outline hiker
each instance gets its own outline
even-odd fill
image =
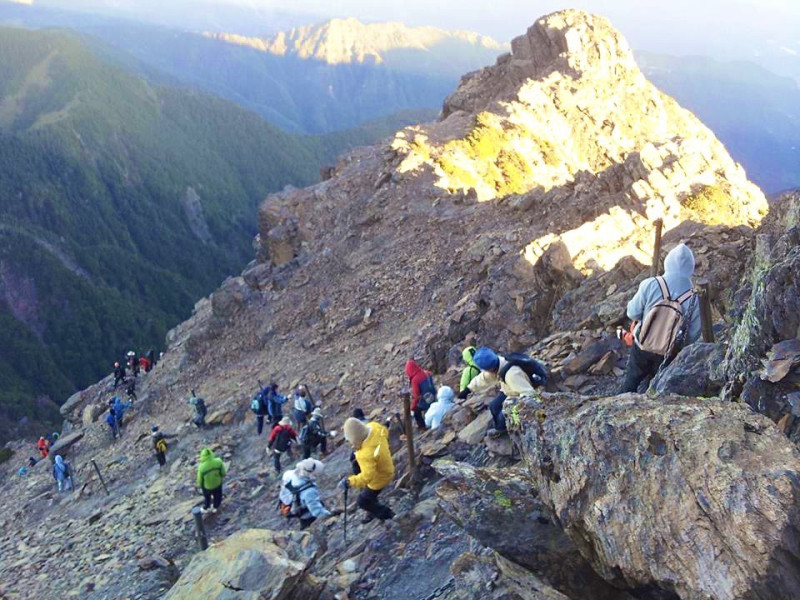
[[[322,501],[315,479],[318,474],[324,469],[324,464],[318,460],[307,458],[297,463],[294,470],[287,470],[282,477],[282,485],[279,496],[279,509],[282,515],[289,519],[293,517],[299,518],[301,531],[307,528],[318,518],[329,518],[334,515],[327,510]]]
[[[422,369],[414,360],[409,360],[405,366],[405,373],[408,377],[410,382],[412,398],[411,407],[415,421],[419,429],[424,430],[426,429],[424,418],[424,413],[434,401],[436,397],[436,390],[431,372]]]
[[[151,349],[146,353],[146,357],[150,364],[150,370],[152,370],[156,365],[158,361],[158,359],[154,350],[155,349]]]
[[[268,414],[270,422],[270,427],[273,428],[280,422],[283,417],[282,408],[284,404],[288,401],[288,398],[278,393],[278,384],[274,382],[270,384],[271,391],[268,395],[267,404]]]
[[[136,393],[136,379],[132,379],[128,385],[126,389],[126,394],[129,400],[130,407],[132,407],[134,402],[138,399]]]
[[[34,467],[37,463],[38,462],[35,457],[31,456],[28,460],[28,464],[30,467]]]
[[[295,431],[291,426],[291,420],[287,417],[283,417],[279,423],[273,429],[269,438],[268,447],[272,452],[274,464],[277,473],[280,474],[282,469],[280,460],[281,454],[288,453],[291,457],[291,446],[293,442],[297,441],[297,435]]]
[[[121,432],[120,421],[117,416],[114,407],[110,406],[105,420],[110,429],[110,433],[112,442],[115,441],[118,436],[121,437]]]
[[[307,425],[304,426],[300,434],[300,440],[303,445],[303,455],[304,459],[308,459],[318,446],[321,452],[321,456],[327,455],[327,439],[329,435],[325,428],[323,415],[320,408],[316,408],[312,413]]]
[[[115,376],[114,385],[114,389],[116,390],[119,384],[125,381],[126,375],[126,370],[124,366],[119,363],[121,362],[114,362],[114,378]]]
[[[654,377],[665,360],[670,360],[683,344],[691,344],[700,337],[701,329],[700,311],[696,307],[691,277],[694,273],[695,263],[692,251],[684,244],[679,244],[667,254],[664,263],[664,276],[646,279],[641,283],[636,294],[627,305],[627,317],[639,323],[634,329],[634,343],[630,351],[624,380],[619,393],[636,392],[643,381]]]
[[[188,399],[188,403],[194,407],[195,412],[195,416],[192,421],[199,429],[205,428],[205,420],[207,413],[207,408],[203,399],[197,396],[195,390],[191,390],[191,397]]]
[[[49,454],[49,444],[46,439],[42,435],[39,439],[37,443],[37,447],[39,451],[42,458],[47,458]]]
[[[159,427],[154,425],[151,429],[151,435],[156,458],[160,468],[163,468],[166,464],[166,452],[168,447],[166,437],[159,429]]]
[[[201,511],[203,513],[210,512],[215,514],[220,507],[222,499],[223,481],[226,471],[225,465],[221,459],[215,456],[211,449],[206,447],[201,451],[197,469],[196,484],[202,491],[204,498],[204,505]]]
[[[376,422],[363,423],[356,418],[348,418],[344,425],[344,436],[355,451],[355,457],[361,472],[345,478],[337,486],[343,491],[349,488],[360,489],[358,504],[367,514],[362,523],[366,524],[376,518],[382,521],[393,518],[394,514],[389,507],[380,503],[378,499],[379,494],[393,479],[395,470],[388,439],[388,428]]]
[[[269,415],[269,408],[270,396],[272,392],[272,386],[264,386],[256,393],[251,402],[250,407],[256,416],[257,430],[258,435],[262,434],[265,417]]]
[[[127,354],[128,365],[134,377],[138,377],[139,371],[139,364],[137,354],[131,350]]]
[[[458,398],[463,399],[467,398],[470,393],[484,390],[499,384],[501,389],[500,393],[491,401],[489,406],[493,421],[493,429],[489,430],[489,435],[498,435],[507,431],[505,416],[503,412],[503,405],[506,399],[535,396],[534,388],[546,384],[547,374],[543,366],[533,359],[525,355],[519,354],[510,354],[506,357],[500,356],[488,347],[481,347],[473,354],[473,362],[481,370],[480,374],[472,379],[467,387],[459,393]]]
[[[314,408],[310,395],[305,385],[300,385],[295,392],[293,397],[294,401],[293,408],[293,416],[298,429],[307,424],[308,418],[311,414]]]
[[[463,391],[469,384],[480,372],[480,370],[474,363],[473,357],[477,349],[473,346],[469,346],[462,351],[462,358],[466,366],[462,371],[459,388],[459,392]]]
[[[437,393],[437,401],[432,404],[425,414],[425,422],[427,427],[431,429],[438,429],[444,417],[454,406],[454,391],[448,386],[442,386]]]
[[[111,399],[112,406],[117,419],[120,430],[120,436],[121,438],[121,433],[124,422],[124,415],[127,409],[132,408],[132,402],[124,402],[121,397],[114,395]]]
[[[55,458],[53,469],[53,475],[57,482],[58,492],[67,491],[71,490],[73,486],[72,479],[72,473],[69,464],[65,462],[62,456],[58,455]]]
[[[139,356],[138,362],[140,369],[146,373],[149,373],[151,369],[151,363],[145,356],[141,356],[140,358]]]

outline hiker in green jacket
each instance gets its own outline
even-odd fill
[[[476,349],[474,346],[469,346],[462,351],[462,358],[466,366],[462,371],[459,389],[459,393],[468,387],[471,381],[480,374],[480,370],[474,363],[473,359]]]
[[[221,459],[215,456],[211,449],[206,447],[202,449],[197,469],[196,485],[201,488],[204,498],[204,507],[200,510],[204,513],[209,512],[216,513],[220,506],[222,499],[222,491],[223,479],[226,473],[225,465]]]

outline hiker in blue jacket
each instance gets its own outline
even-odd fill
[[[105,420],[110,429],[111,440],[114,441],[117,437],[121,437],[121,432],[120,421],[112,405],[108,411]]]
[[[55,458],[55,462],[53,468],[53,475],[57,482],[59,492],[72,490],[72,478],[71,469],[68,463],[65,462],[62,456],[58,455]]]
[[[280,422],[283,417],[282,408],[284,404],[288,401],[288,398],[278,393],[278,384],[273,382],[271,385],[271,392],[268,397],[267,408],[271,428],[274,428]]]

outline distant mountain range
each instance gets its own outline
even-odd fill
[[[251,112],[226,101],[192,89],[157,85],[102,59],[79,36],[62,32],[0,28],[0,325],[0,443],[13,433],[33,433],[40,424],[57,421],[56,403],[109,371],[113,361],[129,348],[144,350],[162,343],[168,329],[188,316],[194,302],[251,259],[257,206],[267,194],[288,184],[305,185],[318,180],[320,166],[333,160],[337,153],[354,145],[369,143],[426,115],[412,112],[365,124],[356,129],[322,137],[298,136],[281,132]]]
[[[746,62],[722,62],[702,57],[674,57],[641,53],[636,58],[648,78],[694,113],[713,130],[735,159],[744,165],[750,178],[770,194],[800,186],[800,88],[795,80],[778,76],[760,66]]]

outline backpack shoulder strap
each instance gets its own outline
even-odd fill
[[[683,303],[691,298],[694,294],[694,290],[691,288],[675,300],[680,304],[684,304]]]
[[[669,289],[665,280],[662,276],[658,276],[655,278],[659,286],[663,300],[670,300],[670,293]]]

